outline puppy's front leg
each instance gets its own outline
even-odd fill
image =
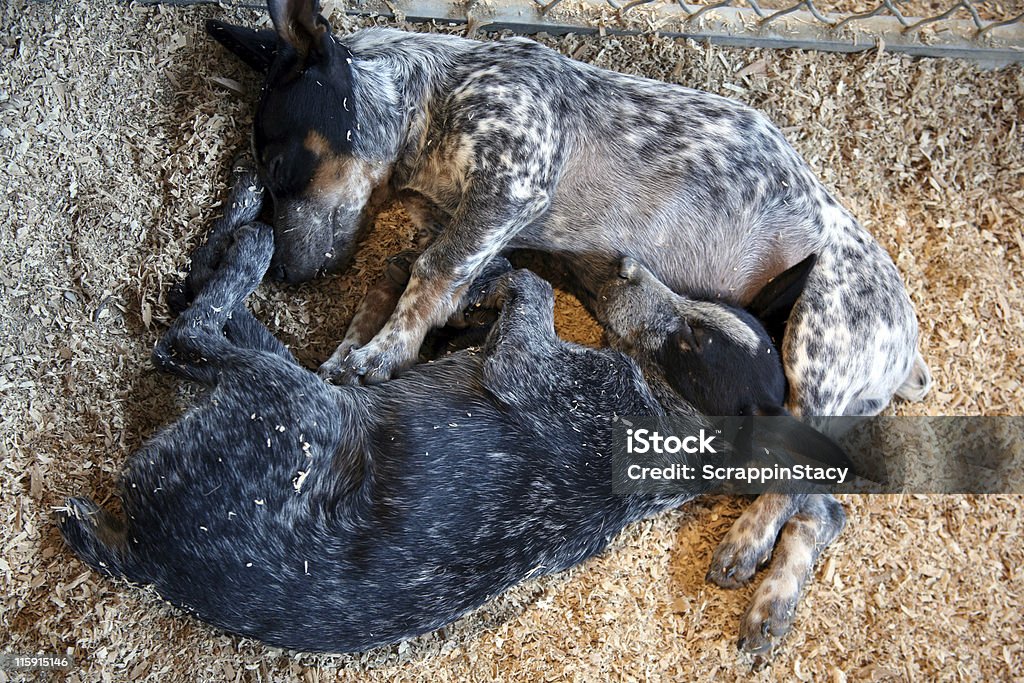
[[[338,383],[376,383],[387,379],[414,362],[425,336],[430,329],[445,322],[458,306],[463,292],[484,267],[512,238],[518,231],[534,220],[545,210],[548,200],[546,193],[537,193],[526,199],[505,196],[467,197],[450,225],[413,265],[410,280],[389,320],[366,346],[345,351],[341,349],[319,369],[321,376]]]
[[[394,312],[401,296],[409,280],[412,264],[420,253],[414,250],[407,250],[388,258],[388,263],[382,276],[374,285],[370,287],[359,304],[342,341],[331,357],[321,368],[321,375],[325,374],[324,368],[341,366],[349,352],[366,344],[382,329]]]

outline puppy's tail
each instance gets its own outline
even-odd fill
[[[65,506],[57,510],[56,519],[60,531],[66,543],[84,562],[97,571],[115,578],[125,576],[128,555],[126,526],[123,520],[96,505],[92,500],[81,498],[69,498]]]
[[[930,391],[932,384],[932,379],[931,374],[919,350],[916,354],[914,364],[908,376],[902,385],[897,389],[896,394],[903,399],[914,402],[921,401]]]

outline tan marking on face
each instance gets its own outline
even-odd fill
[[[336,154],[331,148],[329,141],[317,131],[310,131],[304,141],[304,147],[317,157],[315,173],[305,193],[308,198],[322,201],[335,206],[343,206],[351,210],[359,210],[366,206],[374,190],[387,179],[388,168],[386,164],[369,162],[347,154]]]
[[[326,138],[315,130],[311,130],[307,135],[304,141],[304,147],[318,157],[326,156],[331,154],[331,150],[329,142]]]

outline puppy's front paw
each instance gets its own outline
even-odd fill
[[[255,169],[236,169],[232,181],[233,182],[230,196],[224,210],[224,221],[230,226],[235,227],[243,225],[256,220],[262,211],[264,196],[264,187],[257,174]]]
[[[328,361],[321,366],[318,373],[323,379],[334,384],[354,385],[359,384],[377,384],[392,378],[415,361],[415,353],[409,353],[404,344],[392,342],[379,342],[375,339],[363,347],[347,347],[344,343]]]
[[[357,344],[350,342],[343,342],[336,349],[330,358],[319,367],[317,373],[325,381],[337,385],[354,384],[358,384],[358,379],[354,380],[348,376],[348,369],[345,364],[347,357],[352,350],[358,348]]]
[[[468,318],[473,312],[483,309],[497,310],[502,308],[511,288],[511,284],[516,280],[516,273],[511,268],[511,264],[503,258],[497,257],[488,264],[484,272],[471,284],[464,297],[465,313]]]

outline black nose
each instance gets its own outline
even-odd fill
[[[639,264],[635,259],[627,256],[622,259],[620,266],[619,277],[626,280],[631,280],[635,278]]]
[[[267,272],[267,277],[276,281],[287,281],[287,273],[285,267],[280,264],[271,264],[271,265]]]

